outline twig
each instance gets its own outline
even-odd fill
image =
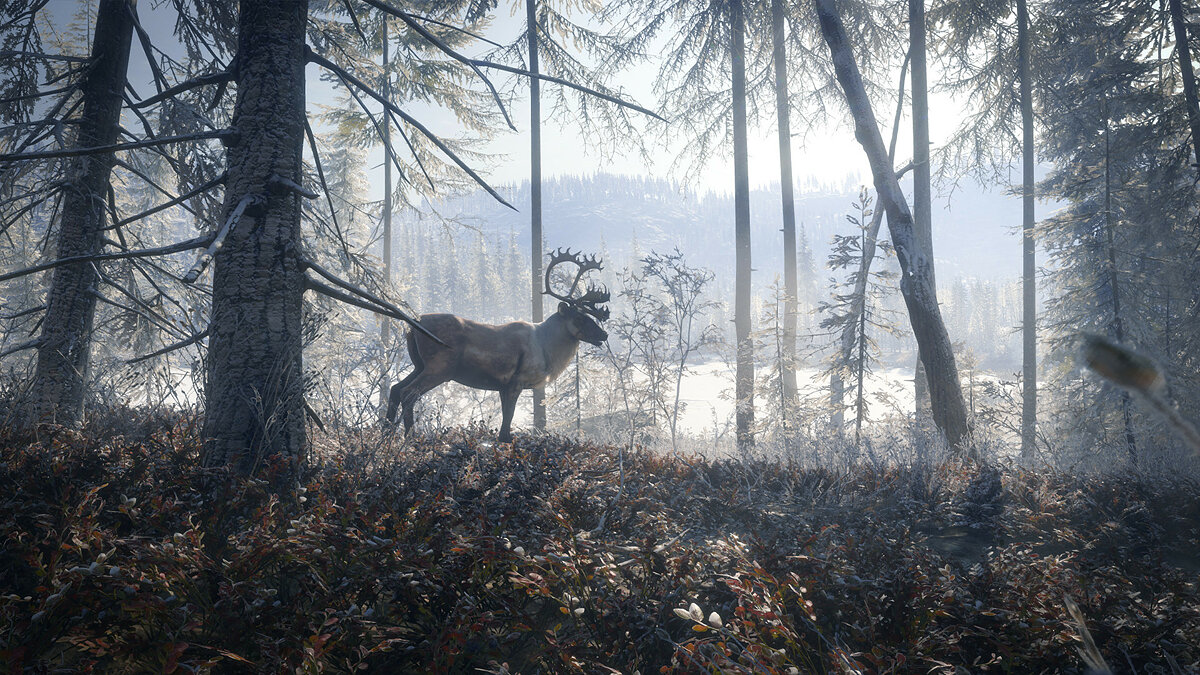
[[[381,11],[401,19],[408,26],[451,58],[470,67],[488,88],[506,123],[513,131],[517,130],[510,118],[497,90],[491,81],[473,61],[455,50],[423,26],[418,23],[406,13],[391,7],[380,0],[362,0],[367,4],[375,7]]]
[[[209,329],[206,329],[190,337],[162,348],[154,352],[127,360],[126,364],[133,364],[180,349],[185,348],[202,340],[209,335]]]
[[[261,201],[261,197],[255,194],[246,194],[240,201],[210,243],[204,253],[200,256],[192,267],[183,277],[183,283],[190,284],[195,282],[217,252],[223,245],[225,239],[237,224],[247,207],[254,203]]]
[[[418,20],[427,22],[465,34],[471,37],[499,48],[503,48],[505,46],[476,33],[455,25],[447,23],[428,17],[409,13],[409,16]]]
[[[7,104],[30,99],[51,96],[74,89],[76,85],[72,84],[60,88],[47,91],[41,91],[30,94],[8,97],[0,100],[0,105]]]
[[[404,310],[366,290],[349,283],[337,277],[317,263],[306,258],[304,264],[335,285],[376,305],[390,311],[396,318],[404,321],[431,339],[443,346],[447,346],[441,339],[431,333],[416,319],[407,314]],[[377,310],[372,310],[383,314]],[[363,307],[367,309],[373,308]]]
[[[47,309],[46,303],[38,306],[26,309],[11,315],[3,317],[0,317],[0,320],[8,321],[12,321],[20,318]]]
[[[166,86],[166,80],[153,54],[153,48],[149,35],[141,25],[137,11],[136,3],[127,3],[126,8],[131,21],[136,32],[147,62],[151,70],[156,88],[160,91]]]
[[[150,98],[131,104],[131,108],[137,109],[151,106],[186,91],[206,85],[227,83],[233,79],[232,73],[225,71],[222,72],[202,75],[186,81],[164,90]]]
[[[324,57],[306,48],[309,61],[317,64],[338,75],[344,80],[354,85],[420,131],[444,153],[449,157],[478,184],[486,190],[494,199],[515,211],[518,210],[502,197],[468,165],[444,142],[417,120],[396,106],[361,80]]]
[[[0,162],[8,162],[60,158],[65,158],[108,153],[154,147],[174,143],[217,138],[222,139],[230,138],[236,133],[228,129],[214,131],[160,138],[128,143],[120,143],[111,145],[19,154],[10,154],[0,155]]]
[[[210,243],[211,237],[203,236],[162,247],[121,252],[117,253],[77,256],[59,259],[8,273],[0,274],[0,282],[6,281],[69,264],[147,257],[171,254],[202,247]]]

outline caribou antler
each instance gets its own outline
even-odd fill
[[[586,293],[579,297],[573,297],[581,279],[588,271],[599,271],[603,269],[600,261],[595,255],[582,257],[580,253],[573,253],[568,249],[559,248],[551,254],[551,258],[545,272],[545,289],[543,293],[576,307],[601,320],[608,319],[608,308],[601,308],[596,305],[610,301],[610,295],[606,289],[602,289],[589,285]],[[554,292],[550,281],[553,268],[564,262],[574,263],[578,269],[569,289],[565,295]]]

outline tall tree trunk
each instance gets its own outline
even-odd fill
[[[301,196],[271,179],[276,176],[300,185],[305,121],[306,0],[243,1],[239,12],[238,93],[232,125],[239,137],[228,151],[224,212],[226,221],[243,211],[215,256],[204,433],[208,441],[204,461],[206,467],[231,466],[245,474],[267,466],[276,485],[289,486],[305,449],[301,321],[304,274],[301,256]]]
[[[1116,256],[1115,233],[1112,215],[1111,190],[1111,168],[1110,121],[1107,96],[1102,98],[1104,122],[1104,217],[1108,262],[1109,284],[1111,293],[1113,314],[1111,328],[1114,337],[1118,343],[1123,343],[1125,338],[1123,326],[1119,285],[1119,274]],[[1136,439],[1133,429],[1131,410],[1131,398],[1128,391],[1121,389],[1122,416],[1127,453],[1133,467],[1138,465],[1138,457]]]
[[[735,291],[735,327],[737,347],[735,387],[736,407],[736,436],[739,449],[744,451],[753,447],[754,400],[754,368],[751,332],[751,263],[746,90],[745,53],[745,22],[742,0],[730,0],[732,74],[732,98],[735,194],[735,238],[736,260]]]
[[[1200,105],[1197,100],[1196,85],[1190,53],[1189,43],[1182,5],[1182,0],[1168,0],[1170,14],[1176,41],[1176,52],[1179,60],[1186,107],[1195,151],[1195,158],[1198,170],[1200,170]]]
[[[37,361],[29,408],[28,423],[50,422],[73,424],[81,420],[99,281],[92,263],[78,263],[54,269],[37,354]],[[91,55],[92,62],[82,87],[83,107],[76,144],[80,149],[117,143],[133,26],[131,11],[127,0],[100,0]],[[58,259],[98,254],[102,248],[111,172],[115,159],[112,153],[84,155],[71,161],[63,198],[56,255]]]
[[[789,97],[785,40],[785,18],[783,0],[771,0],[772,26],[780,163],[780,177],[782,200],[783,244],[785,296],[783,312],[783,335],[781,380],[783,389],[782,414],[788,419],[793,413],[797,389],[796,368],[796,344],[798,291],[796,249],[796,224],[792,167]]]
[[[543,320],[542,271],[542,238],[541,130],[540,107],[540,81],[535,77],[530,77],[531,175],[530,181],[531,197],[531,289],[532,323],[539,323]],[[529,71],[535,74],[539,72],[537,25],[537,0],[526,0],[528,52],[529,51]],[[544,430],[546,425],[545,388],[534,388],[533,393],[533,422],[535,429]]]
[[[390,115],[383,114],[383,138],[385,146],[384,169],[385,194],[383,201],[382,226],[382,247],[383,277],[385,288],[390,288],[392,279],[392,188],[392,165],[387,155],[390,147]],[[384,419],[390,391],[389,373],[392,356],[389,350],[391,321],[389,317],[381,317],[381,328],[380,341],[382,356],[382,364],[380,382],[380,420]],[[389,51],[388,18],[384,16],[382,22],[382,61],[384,73],[384,79],[381,94],[390,99],[391,94],[389,66],[390,62]]]
[[[912,76],[913,170],[913,218],[917,244],[931,262],[930,277],[936,288],[936,281],[933,265],[933,248],[931,206],[931,186],[928,90],[926,58],[926,32],[924,0],[909,0],[910,55]],[[914,384],[915,412],[918,420],[928,419],[931,404],[926,368],[919,355],[915,365]]]
[[[1021,433],[1021,458],[1031,462],[1036,451],[1037,397],[1036,317],[1036,279],[1034,230],[1035,210],[1033,103],[1032,104],[1029,22],[1026,0],[1017,0],[1018,46],[1023,145],[1023,328],[1023,363],[1022,386],[1023,399]]]
[[[865,377],[867,369],[866,365],[867,319],[866,286],[864,283],[858,315],[857,328],[858,336],[857,340],[858,352],[856,364],[857,375],[856,398],[855,442],[857,448],[861,442],[861,432],[865,414],[864,405],[864,391]],[[869,274],[869,263],[865,253],[868,247],[867,238],[867,232],[864,228],[861,237],[860,251],[864,252],[862,271],[863,275]],[[874,242],[870,243],[872,258],[874,253]]]
[[[890,162],[856,63],[852,54],[835,0],[814,0],[824,38],[830,49],[837,77],[855,121],[855,133],[868,158],[880,204],[886,211],[891,238],[902,270],[901,292],[908,310],[910,321],[929,380],[933,420],[952,446],[973,454],[969,445],[967,417],[951,344],[939,309],[932,273],[933,262],[916,242],[912,217]]]

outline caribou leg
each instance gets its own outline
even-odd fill
[[[406,341],[410,359],[414,366],[412,371],[402,380],[391,387],[389,394],[387,417],[389,422],[395,422],[396,411],[402,399],[404,390],[412,384],[425,370],[425,364],[416,347],[414,336],[410,332]],[[411,427],[411,423],[405,428]]]
[[[512,442],[511,423],[514,416],[516,404],[522,390],[516,388],[502,389],[500,393],[502,408],[502,422],[499,434],[499,442]]]

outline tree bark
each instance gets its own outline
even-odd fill
[[[1035,222],[1034,141],[1029,32],[1029,21],[1026,0],[1017,0],[1018,49],[1022,124],[1023,178],[1023,344],[1021,454],[1023,460],[1031,462],[1036,452],[1037,376],[1036,339],[1036,280],[1034,228]]]
[[[928,88],[926,60],[926,33],[924,0],[909,0],[910,54],[912,77],[913,171],[913,218],[917,244],[932,263],[933,251],[931,207],[931,187]],[[915,412],[918,420],[927,420],[931,403],[926,369],[919,355],[915,365],[914,384]],[[936,288],[936,277],[931,263],[930,275]]]
[[[390,288],[392,277],[392,188],[392,165],[385,154],[384,163],[384,185],[385,193],[383,201],[382,226],[382,248],[383,279],[386,288]],[[388,348],[390,342],[391,318],[381,317],[381,328],[380,341],[382,356],[382,363],[380,381],[380,420],[385,419],[391,384],[389,380],[389,373],[392,356]],[[384,80],[381,91],[384,96],[390,99],[391,93],[389,67],[389,46],[388,19],[385,15],[382,19],[382,62],[384,73]],[[382,117],[385,152],[390,152],[391,140],[390,128],[391,124],[391,116],[385,113]]]
[[[748,451],[754,444],[753,428],[754,416],[754,368],[751,332],[751,269],[750,224],[745,57],[745,21],[742,0],[730,0],[731,37],[733,141],[734,147],[735,238],[736,260],[735,291],[735,327],[737,347],[735,387],[736,407],[736,437],[739,450]]]
[[[306,0],[246,1],[241,2],[238,49],[239,79],[233,126],[239,137],[229,150],[224,211],[228,218],[241,204],[250,203],[215,256],[204,433],[208,441],[203,462],[209,467],[229,466],[246,475],[264,470],[276,486],[290,486],[306,447],[304,421],[301,319],[304,270],[301,254],[301,196],[271,180],[275,175],[301,184],[305,112]]]
[[[966,412],[952,349],[938,305],[932,272],[933,263],[916,241],[912,216],[893,169],[847,38],[835,0],[814,0],[824,38],[830,49],[836,74],[855,122],[855,135],[867,155],[881,207],[885,208],[892,240],[902,272],[900,287],[929,380],[933,420],[952,446],[971,454]]]
[[[92,261],[60,266],[54,270],[41,332],[27,420],[32,426],[40,422],[75,424],[81,420],[90,356],[90,344],[95,314],[98,275]],[[126,0],[100,0],[91,57],[92,65],[82,86],[83,108],[76,145],[80,148],[107,146],[117,143],[133,27],[132,15]],[[115,156],[111,152],[79,156],[71,161],[64,192],[57,247],[57,259],[97,255],[102,248],[106,214],[106,203]]]
[[[536,324],[543,320],[542,271],[542,238],[541,124],[540,109],[540,85],[538,77],[530,77],[530,113],[531,149],[530,153],[531,167],[530,187],[531,191],[531,321]],[[528,50],[529,54],[529,73],[539,74],[539,63],[537,29],[537,0],[526,0]],[[533,388],[533,424],[535,429],[544,430],[546,425],[545,388]]]
[[[796,252],[796,225],[792,163],[788,80],[785,41],[785,14],[782,0],[771,0],[772,16],[773,54],[774,63],[780,161],[780,177],[782,200],[783,246],[785,294],[783,317],[783,338],[781,373],[783,392],[783,414],[788,417],[792,414],[797,393],[796,364],[796,343],[798,300],[798,282]]]
[[[1182,0],[1168,0],[1169,9],[1176,41],[1176,52],[1179,58],[1184,96],[1194,148],[1197,169],[1200,171],[1200,105],[1197,100],[1197,94],[1186,24],[1182,7]]]

